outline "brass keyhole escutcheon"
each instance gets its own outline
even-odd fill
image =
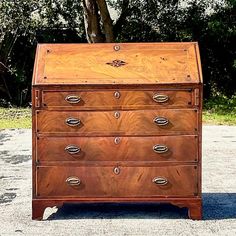
[[[116,45],[112,48],[116,51],[119,51],[120,50],[120,46],[118,45]]]
[[[119,99],[121,95],[119,91],[115,91],[117,92],[114,92],[114,97],[117,99]]]
[[[114,142],[115,144],[119,144],[121,140],[119,137],[115,137]]]
[[[118,111],[114,113],[114,116],[117,120],[120,116],[120,111],[119,113]]]
[[[120,172],[120,168],[119,167],[115,167],[113,170],[113,171],[117,176]]]

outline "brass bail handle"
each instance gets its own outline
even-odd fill
[[[80,119],[70,117],[68,118],[67,118],[65,122],[68,126],[73,126],[71,127],[78,126],[81,124],[81,123]]]
[[[81,180],[77,177],[75,176],[71,176],[67,178],[65,182],[69,185],[72,186],[79,186],[81,184]]]
[[[167,146],[158,144],[157,143],[154,147],[153,145],[153,151],[159,154],[165,153],[169,151],[167,150],[169,150]]]
[[[68,145],[65,149],[65,151],[69,152],[67,153],[74,155],[72,154],[76,154],[80,152],[82,150],[80,148],[74,145]]]
[[[160,126],[164,126],[168,124],[169,122],[169,120],[167,118],[163,117],[155,117],[157,118],[153,118],[155,119],[153,120],[156,125]]]
[[[168,101],[169,100],[169,96],[164,94],[154,94],[153,96],[153,100],[158,103],[163,103]]]
[[[163,186],[168,184],[168,180],[164,177],[156,177],[154,178],[153,178],[152,182],[156,184],[156,185]]]
[[[80,102],[81,101],[81,97],[80,97],[76,95],[68,95],[65,99],[68,103],[72,104],[76,104]]]

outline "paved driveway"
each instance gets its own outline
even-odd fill
[[[204,126],[203,133],[203,199],[204,221],[194,221],[187,219],[187,211],[170,205],[147,205],[139,204],[131,205],[125,204],[75,205],[77,206],[69,205],[64,206],[56,212],[56,209],[48,208],[45,212],[44,217],[45,221],[31,221],[31,130],[4,130],[0,131],[0,235],[94,235],[189,235],[236,235],[236,127],[218,126]]]

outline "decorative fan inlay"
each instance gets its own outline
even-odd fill
[[[105,63],[114,67],[118,67],[123,66],[127,64],[125,61],[119,60],[114,60],[111,62],[110,62]]]

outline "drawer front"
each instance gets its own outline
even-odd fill
[[[102,136],[107,135],[154,135],[177,132],[182,132],[195,133],[197,130],[197,114],[196,110],[184,109],[174,110],[166,109],[161,109],[157,111],[155,110],[129,111],[81,112],[69,111],[38,111],[37,118],[37,128],[38,132],[54,133],[55,132],[63,133],[63,135],[69,135],[69,133],[76,133],[76,135],[83,135],[87,136],[100,135]]]
[[[37,167],[37,182],[36,195],[40,197],[121,197],[138,197],[173,196],[192,196],[197,193],[197,166],[191,165],[187,166],[151,167],[117,167],[109,166],[97,167],[91,166],[77,167],[65,166],[61,167],[57,166],[49,167]]]
[[[37,141],[37,160],[42,161],[75,161],[79,162],[88,161],[158,161],[162,162],[175,161],[179,162],[184,161],[194,162],[198,160],[197,140],[197,136],[189,135],[182,136],[170,136],[148,137],[39,137]]]
[[[95,110],[114,109],[139,109],[150,108],[171,106],[182,107],[190,107],[192,104],[192,90],[168,90],[146,91],[137,91],[117,90],[107,91],[43,91],[42,100],[45,107],[57,109],[61,107],[62,108],[69,109],[67,108],[82,110],[97,109]]]

